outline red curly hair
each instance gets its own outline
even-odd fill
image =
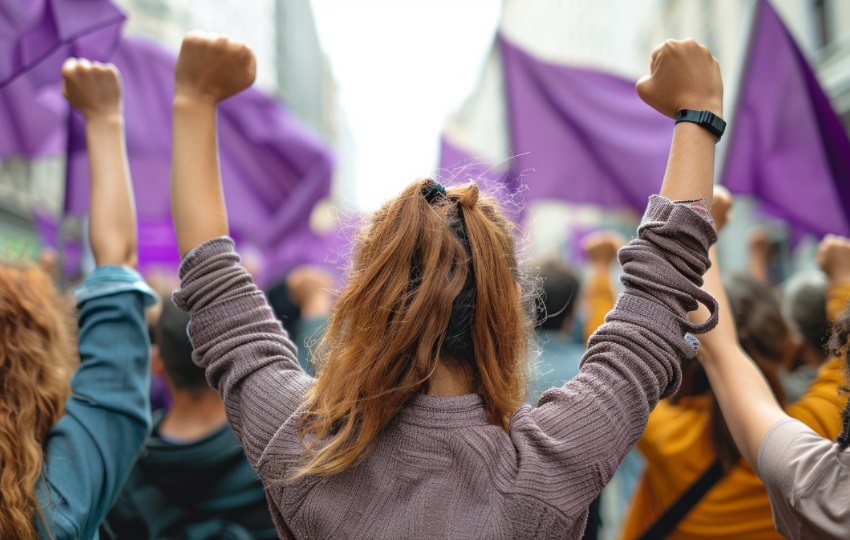
[[[43,443],[48,432],[64,413],[64,403],[70,392],[70,378],[76,357],[71,323],[63,302],[48,276],[37,267],[0,264],[0,538],[36,539],[35,516],[40,510],[35,495],[35,488],[43,466]]]

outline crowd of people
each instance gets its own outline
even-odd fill
[[[666,171],[631,242],[605,231],[584,239],[585,271],[573,270],[558,259],[522,261],[513,224],[475,182],[446,186],[433,179],[419,179],[382,205],[355,239],[343,289],[332,295],[333,279],[318,268],[296,268],[268,292],[257,288],[230,240],[217,159],[216,105],[253,84],[254,56],[246,46],[223,37],[194,31],[184,38],[175,73],[171,209],[182,261],[178,277],[148,280],[136,272],[136,222],[124,140],[120,76],[114,67],[72,58],[63,66],[64,96],[85,118],[91,177],[90,244],[97,266],[74,291],[76,310],[68,310],[45,268],[5,262],[0,270],[0,538],[598,538],[826,538],[850,538],[850,428],[850,411],[843,396],[850,332],[850,239],[827,236],[818,247],[819,274],[796,277],[780,295],[759,269],[721,281],[714,242],[730,215],[732,197],[713,185],[717,134],[694,122],[676,123]],[[652,52],[649,74],[636,85],[641,99],[672,121],[682,109],[723,116],[723,87],[717,62],[705,47],[691,40],[665,42]],[[621,268],[621,289],[613,283],[617,260]]]

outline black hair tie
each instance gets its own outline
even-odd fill
[[[433,204],[433,203],[439,196],[446,197],[446,190],[444,186],[438,182],[432,181],[427,184],[422,188],[421,192],[423,196],[429,204]]]

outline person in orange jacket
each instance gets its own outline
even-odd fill
[[[648,466],[637,492],[621,535],[626,540],[640,538],[714,463],[720,457],[724,471],[719,481],[697,501],[668,537],[672,539],[765,539],[782,538],[775,530],[767,493],[760,479],[749,465],[741,460],[714,400],[713,391],[697,392],[687,386],[707,385],[707,379],[700,365],[693,365],[678,396],[661,402],[649,418],[646,431],[637,446],[647,460]],[[832,358],[824,364],[813,384],[799,401],[784,408],[788,415],[800,420],[821,436],[832,439],[839,433],[841,426],[840,412],[846,402],[838,394],[838,388],[843,382],[840,359]],[[769,362],[754,339],[742,333],[739,338],[752,357],[762,355],[757,363],[771,385],[774,394],[782,394],[775,373],[780,357]],[[829,319],[834,319],[850,296],[850,286],[831,283],[827,305]],[[718,230],[725,224],[732,197],[722,191],[715,192],[715,204],[712,211]],[[779,331],[775,339],[773,356],[781,354],[784,333]],[[732,314],[743,308],[733,302]],[[749,282],[743,288],[753,288]]]

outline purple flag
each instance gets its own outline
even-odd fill
[[[734,192],[757,196],[764,210],[788,221],[798,233],[810,233],[820,236],[829,233],[850,235],[850,141],[840,120],[831,107],[810,66],[777,14],[766,0],[759,0],[757,8],[736,113],[731,124],[730,142],[723,175],[723,184]]]
[[[500,35],[499,41],[504,69],[512,152],[516,155],[514,170],[521,173],[528,188],[524,195],[526,200],[552,199],[614,207],[631,207],[639,211],[645,208],[647,197],[658,191],[664,173],[674,123],[645,105],[636,94],[634,82],[596,70],[571,67],[542,61],[521,50]]]
[[[20,74],[37,66],[35,76],[38,81],[55,81],[59,79],[59,68],[70,51],[69,47],[74,44],[90,58],[101,59],[107,55],[115,44],[125,17],[124,13],[110,0],[11,0],[0,3],[0,88],[7,84]]]
[[[218,119],[221,171],[232,235],[238,243],[259,249],[270,266],[269,277],[301,261],[303,253],[316,242],[307,236],[309,216],[316,202],[329,194],[333,160],[325,146],[307,131],[282,105],[253,88],[221,104]],[[139,256],[141,266],[178,263],[178,253],[171,223],[169,195],[175,55],[150,42],[123,38],[112,60],[122,74],[128,153],[140,226],[139,237]],[[65,210],[73,215],[87,212],[89,201],[89,174],[82,120],[75,115],[71,133]]]
[[[38,86],[29,74],[25,74],[0,89],[0,158],[19,156],[27,158],[36,158],[64,153],[66,145],[68,106],[62,95],[58,85]]]

